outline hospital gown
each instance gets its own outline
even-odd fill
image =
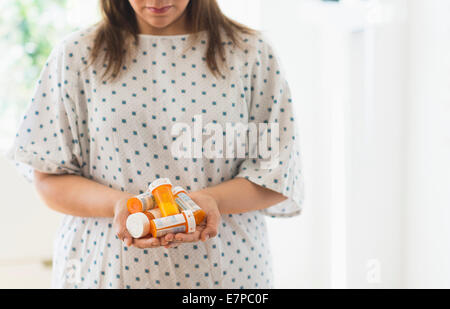
[[[80,175],[115,189],[137,194],[142,193],[154,179],[167,177],[176,185],[181,185],[191,192],[219,184],[235,177],[243,177],[257,184],[281,193],[287,197],[287,201],[263,210],[222,216],[217,237],[204,242],[182,244],[176,248],[140,249],[126,246],[115,235],[112,218],[87,218],[65,215],[55,237],[52,287],[57,288],[273,288],[273,272],[265,216],[288,217],[300,214],[303,195],[303,185],[297,134],[290,91],[279,62],[271,46],[262,34],[242,35],[239,48],[224,40],[227,70],[223,70],[216,76],[209,71],[206,61],[207,32],[200,32],[198,41],[191,47],[190,41],[192,34],[168,36],[141,35],[132,57],[121,69],[118,79],[110,81],[102,76],[104,65],[89,66],[88,57],[93,41],[93,27],[70,34],[55,47],[43,69],[32,100],[22,120],[9,156],[32,178],[32,168],[46,173]],[[250,157],[248,148],[243,158],[237,155],[237,142],[235,157],[227,157],[225,146],[226,125],[249,124],[277,124],[279,132],[279,151],[269,163],[261,154]],[[191,136],[192,145],[181,144],[179,153],[172,145]],[[216,135],[207,125],[219,125],[224,131]],[[201,155],[192,155],[201,138]],[[201,125],[203,135],[195,135],[194,125]],[[175,124],[181,124],[183,129],[174,135]],[[213,155],[207,155],[206,146],[211,146]]]

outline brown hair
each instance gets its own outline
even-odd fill
[[[107,79],[113,79],[118,76],[127,58],[127,50],[134,45],[139,45],[139,31],[135,13],[128,0],[100,0],[100,7],[103,17],[94,34],[94,44],[90,54],[91,58],[89,63],[93,64],[102,61],[106,63],[104,75]],[[197,33],[205,30],[208,34],[208,44],[205,58],[209,69],[214,75],[221,74],[221,68],[226,61],[224,44],[222,42],[222,34],[225,34],[232,43],[239,46],[239,39],[238,34],[254,34],[256,31],[237,22],[225,16],[222,12],[216,0],[191,0],[185,10],[187,21],[190,26],[192,33]]]

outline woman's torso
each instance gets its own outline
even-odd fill
[[[236,175],[243,158],[226,157],[226,144],[223,148],[222,157],[204,153],[199,157],[194,157],[197,146],[218,150],[212,144],[218,145],[222,134],[224,144],[228,126],[248,123],[248,109],[251,92],[251,69],[249,65],[251,54],[244,46],[251,46],[251,42],[245,42],[243,49],[236,49],[226,44],[227,68],[226,78],[215,78],[207,67],[204,55],[207,44],[204,37],[190,49],[187,36],[162,37],[154,36],[140,36],[140,43],[135,57],[123,69],[119,79],[112,81],[104,81],[99,70],[87,66],[86,61],[90,41],[85,33],[79,33],[68,38],[65,44],[69,67],[75,67],[79,74],[76,101],[76,109],[83,175],[113,188],[137,194],[144,191],[154,178],[169,177],[173,183],[194,191],[226,181]],[[203,243],[184,244],[175,249],[139,249],[125,246],[115,235],[111,219],[97,218],[84,218],[65,216],[55,242],[55,266],[53,286],[58,287],[169,288],[243,288],[271,287],[272,281],[270,257],[264,218],[258,211],[243,214],[222,216],[218,237]],[[185,127],[191,134],[191,158],[184,158],[174,153],[172,146],[176,140],[172,131],[177,126]],[[222,129],[213,139],[214,132],[200,136],[198,130],[210,130],[207,128]]]

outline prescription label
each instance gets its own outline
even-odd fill
[[[183,224],[187,221],[186,220],[183,214],[179,214],[175,215],[164,217],[157,219],[154,220],[155,225],[156,229],[163,229],[168,228],[172,226]]]
[[[135,197],[141,202],[143,210],[144,211],[146,211],[152,208],[153,204],[153,197],[151,193],[150,192],[146,192],[142,194]]]
[[[195,212],[195,211],[200,210],[200,208],[187,194],[183,193],[179,193],[178,197],[182,201],[179,203],[183,204],[183,210],[191,210]],[[185,208],[187,209],[184,209]]]

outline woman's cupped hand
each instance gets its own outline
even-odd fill
[[[192,199],[206,214],[205,218],[200,224],[196,226],[196,231],[192,233],[170,233],[164,236],[157,238],[155,238],[150,235],[138,239],[134,239],[129,233],[126,228],[126,220],[130,214],[128,211],[126,204],[128,197],[117,201],[114,210],[114,227],[117,237],[124,242],[126,246],[132,246],[143,249],[150,248],[157,248],[162,246],[166,248],[173,248],[185,243],[193,243],[201,241],[205,242],[205,241],[216,236],[218,232],[218,228],[221,218],[217,201],[213,196],[203,191],[190,192],[189,195]]]

